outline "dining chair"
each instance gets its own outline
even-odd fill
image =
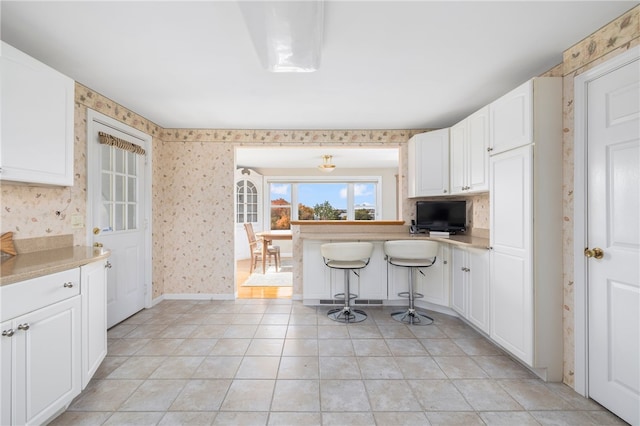
[[[250,273],[253,273],[258,261],[262,260],[263,241],[262,238],[257,239],[251,223],[245,223],[244,226],[247,234],[251,256]],[[276,269],[278,271],[281,263],[280,258],[280,246],[275,246],[269,243],[267,246],[267,253],[265,254],[269,257],[269,261],[271,264],[271,258],[274,258]]]

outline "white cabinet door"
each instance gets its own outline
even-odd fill
[[[358,280],[359,285],[358,292],[360,299],[387,299],[386,264],[382,241],[373,242],[374,248],[369,264],[364,268],[359,271],[360,276]],[[352,274],[352,284],[355,278]]]
[[[331,285],[331,269],[327,267],[324,263],[320,248],[321,245],[330,241],[305,240],[303,243],[303,297],[305,300],[310,299],[331,299],[333,296]]]
[[[82,326],[82,389],[85,388],[107,354],[107,304],[106,300],[107,294],[105,261],[99,261],[80,267],[81,274]]]
[[[442,195],[449,195],[449,128],[414,135],[409,141],[408,146],[408,197],[418,197]]]
[[[452,254],[451,273],[451,307],[465,318],[467,315],[467,274],[466,270],[468,261],[468,256],[466,251],[457,247],[452,247],[451,250]]]
[[[490,194],[490,238],[492,250],[490,256],[490,288],[491,301],[490,336],[514,355],[531,366],[533,361],[533,326],[532,227],[532,164],[533,146],[527,146],[492,156],[490,162],[491,185]]]
[[[14,378],[14,368],[13,363],[16,359],[13,355],[13,336],[15,331],[12,327],[12,321],[7,321],[0,324],[0,378],[0,425],[8,425],[12,424],[12,386]]]
[[[467,182],[468,192],[480,192],[489,190],[489,107],[488,106],[479,110],[466,119],[467,123]]]
[[[467,249],[452,246],[451,283],[451,307],[479,329],[488,333],[489,295],[488,277],[489,273],[489,250]]]
[[[468,252],[468,269],[467,273],[469,277],[467,285],[468,294],[467,299],[467,311],[466,318],[473,324],[483,331],[489,332],[489,250],[476,250],[470,249]]]
[[[78,366],[80,362],[80,295],[38,310],[13,320],[15,335],[15,387],[13,424],[41,424],[70,402],[81,390],[81,375]]]
[[[491,156],[517,147],[529,144],[533,142],[533,80],[530,80],[490,104],[490,142]]]
[[[451,193],[455,194],[488,191],[488,162],[489,124],[489,110],[488,106],[479,110],[451,128],[450,159],[451,174],[450,179]]]
[[[2,41],[1,47],[0,67],[2,93],[1,104],[2,120],[0,158],[0,180],[50,185],[73,186],[74,113],[74,81]]]
[[[452,194],[462,193],[466,190],[467,182],[467,172],[468,168],[467,163],[467,127],[468,122],[464,120],[450,128],[450,189]]]

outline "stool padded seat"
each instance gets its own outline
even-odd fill
[[[343,242],[339,243],[326,243],[321,245],[321,255],[328,261],[335,261],[348,262],[368,260],[372,254],[373,248],[373,244],[369,242]],[[341,268],[349,268],[344,266]],[[361,269],[363,266],[359,266]]]
[[[390,258],[398,261],[410,259],[415,260],[424,260],[433,258],[437,255],[439,247],[439,243],[435,241],[425,240],[393,240],[384,243],[384,250],[386,255]],[[413,265],[405,265],[408,266],[415,266]]]

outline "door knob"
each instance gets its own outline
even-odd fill
[[[594,257],[592,258],[598,259],[602,259],[604,255],[604,253],[602,249],[597,247],[593,249],[585,248],[584,251],[584,255],[589,258]]]
[[[96,227],[94,227],[93,230],[93,234],[96,235],[100,234],[100,228]]]

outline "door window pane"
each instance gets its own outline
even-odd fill
[[[115,230],[118,231],[125,230],[125,211],[124,213],[125,205],[123,204],[116,204],[115,207]]]
[[[114,148],[115,166],[115,172],[119,173],[123,173],[125,172],[124,168],[125,166],[125,157],[126,151]]]

